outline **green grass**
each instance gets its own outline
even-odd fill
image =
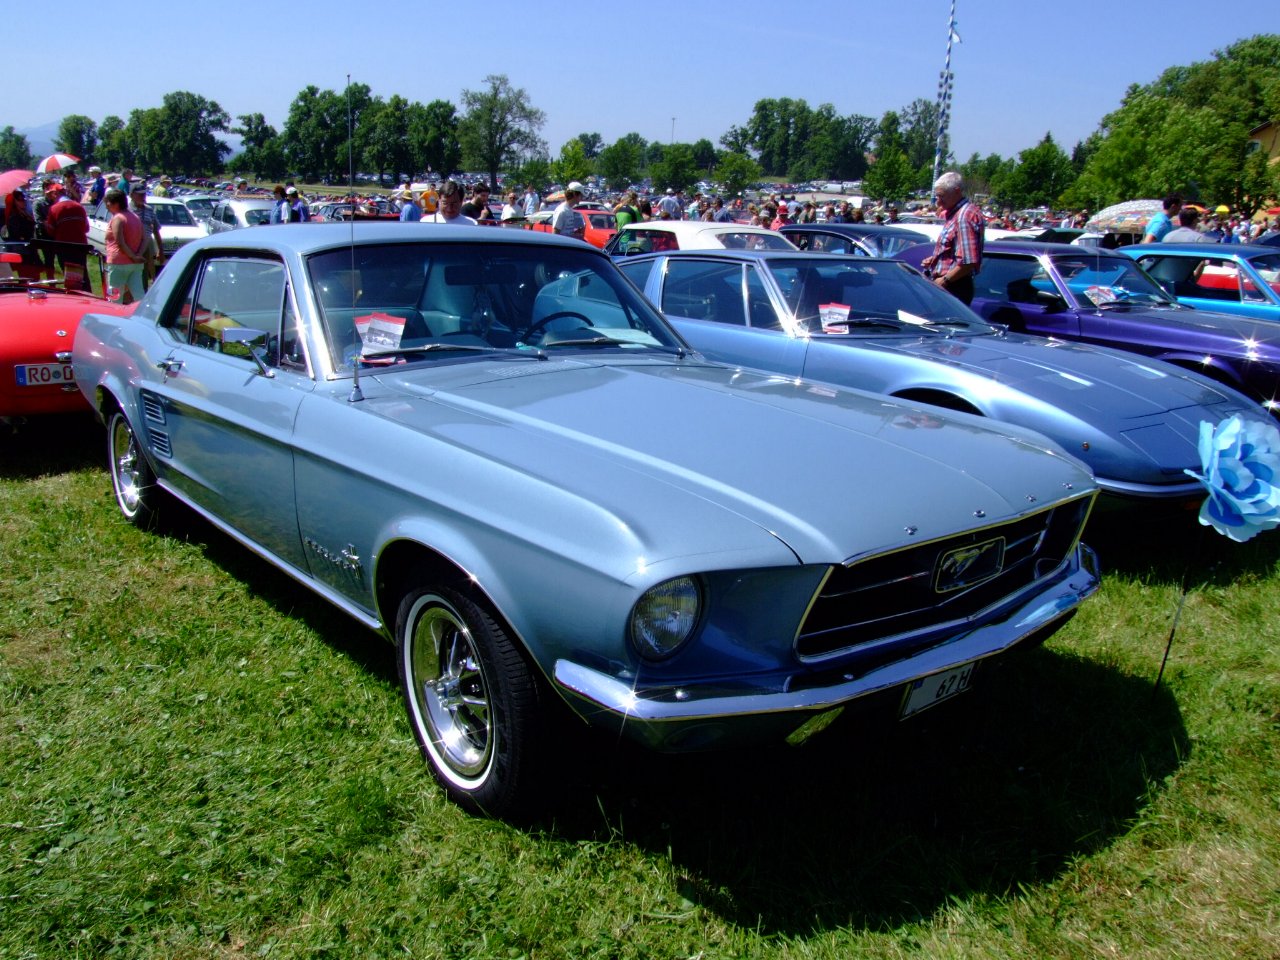
[[[524,829],[466,816],[444,800],[423,767],[402,712],[390,648],[194,518],[181,518],[161,535],[138,533],[115,514],[98,427],[61,419],[0,442],[0,957],[665,958],[1028,957],[1277,958],[1280,943],[1280,534],[1236,546],[1181,519],[1136,524],[1111,516],[1090,533],[1109,570],[1102,591],[1046,646],[980,674],[980,689],[905,726],[847,714],[801,748],[768,747],[714,756],[663,758],[601,740],[565,741],[584,758],[542,825]],[[1162,688],[1152,689],[1186,568],[1191,586]]]

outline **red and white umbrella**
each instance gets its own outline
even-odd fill
[[[81,158],[65,153],[54,153],[42,160],[36,169],[36,174],[45,174],[78,164]]]

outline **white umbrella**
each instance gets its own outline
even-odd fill
[[[42,160],[36,169],[36,174],[45,174],[78,164],[81,158],[65,153],[54,153]]]

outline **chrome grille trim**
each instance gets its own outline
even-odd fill
[[[880,554],[855,558],[831,569],[811,601],[793,646],[801,661],[813,663],[860,651],[900,649],[904,655],[912,649],[935,642],[991,616],[1060,573],[1073,553],[1096,496],[1092,491],[1015,518],[921,544],[911,544]],[[941,559],[953,551],[985,542],[999,536],[1005,539],[1004,562],[998,575],[943,594],[936,591],[935,571]]]

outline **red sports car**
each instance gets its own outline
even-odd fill
[[[132,312],[134,305],[122,306],[85,293],[46,289],[11,276],[0,280],[0,423],[9,425],[28,416],[72,412],[90,412],[88,405],[77,388],[71,364],[72,342],[81,317],[89,312],[125,315]],[[0,253],[0,274],[9,274],[21,259],[16,253]]]

